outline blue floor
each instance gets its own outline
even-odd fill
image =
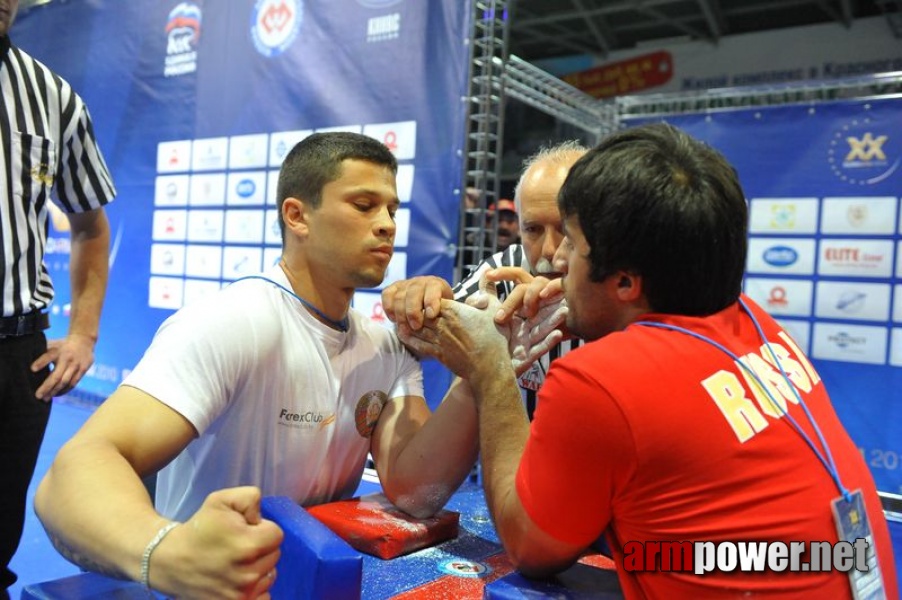
[[[58,448],[73,435],[91,413],[91,408],[66,402],[55,401],[51,413],[50,420],[38,460],[35,474],[29,490],[25,527],[19,548],[11,563],[11,568],[20,578],[8,591],[12,600],[18,600],[23,587],[30,584],[45,581],[76,574],[80,572],[79,568],[70,563],[55,550],[34,513],[32,503],[35,489],[52,462]]]
[[[35,476],[29,491],[27,514],[23,538],[19,549],[12,562],[11,567],[19,576],[19,581],[8,590],[12,600],[18,600],[23,587],[30,584],[47,581],[80,573],[79,569],[60,556],[52,546],[40,523],[33,513],[32,503],[35,487],[49,467],[58,448],[74,434],[91,412],[91,405],[75,404],[65,401],[55,401],[47,431],[38,461]],[[893,539],[894,551],[898,573],[902,573],[902,522],[890,522],[890,529]],[[357,493],[367,493],[378,491],[378,485],[363,483]]]

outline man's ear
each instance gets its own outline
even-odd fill
[[[286,197],[283,202],[281,210],[286,232],[291,231],[295,236],[305,237],[309,231],[308,217],[309,219],[309,209],[306,203],[297,198],[291,197]]]
[[[622,271],[613,276],[617,283],[616,292],[619,299],[625,302],[633,302],[639,299],[642,295],[642,276]]]

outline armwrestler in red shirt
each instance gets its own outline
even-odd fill
[[[820,377],[799,348],[774,320],[741,293],[747,243],[747,203],[734,170],[718,152],[668,125],[655,123],[611,135],[574,165],[558,197],[567,235],[554,259],[563,280],[534,283],[522,297],[533,300],[562,286],[568,307],[567,326],[587,344],[552,363],[531,429],[520,401],[504,338],[491,324],[499,304],[486,311],[443,300],[440,316],[418,332],[400,329],[408,344],[434,356],[470,382],[477,398],[486,497],[499,534],[510,559],[526,575],[545,575],[565,569],[602,533],[622,568],[632,542],[838,542],[832,503],[859,489],[869,521],[885,598],[899,597],[891,544],[875,485],[862,458],[837,417]],[[617,569],[626,598],[853,598],[849,574],[838,570],[819,572],[715,570],[701,575],[691,570],[666,570],[652,566],[650,570]]]

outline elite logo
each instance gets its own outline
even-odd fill
[[[271,58],[282,53],[293,44],[297,37],[301,22],[303,6],[301,0],[257,0],[251,16],[251,35],[256,49],[265,56]]]

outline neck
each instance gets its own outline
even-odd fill
[[[334,329],[347,332],[349,326],[348,311],[350,304],[350,296],[331,302],[324,299],[320,293],[310,281],[306,281],[303,276],[295,274],[283,258],[279,264],[286,276],[298,300],[302,303],[309,313],[323,323]]]

